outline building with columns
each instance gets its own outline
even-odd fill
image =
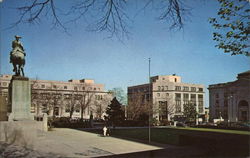
[[[249,108],[250,100],[250,71],[247,71],[239,74],[238,73],[237,80],[232,82],[222,83],[210,85],[209,86],[208,91],[209,89],[210,118],[213,119],[218,119],[222,117],[225,121],[232,122],[246,122],[250,120],[250,106]]]
[[[140,104],[144,104],[146,100],[151,102],[153,111],[153,117],[159,121],[165,120],[169,120],[175,116],[183,117],[184,105],[192,103],[195,107],[198,114],[205,114],[204,108],[205,94],[204,89],[204,85],[199,84],[183,83],[180,76],[174,75],[157,76],[151,77],[149,84],[145,84],[128,87],[128,106],[138,106],[134,104],[134,100],[140,100]],[[129,117],[129,110],[128,115]]]
[[[30,79],[31,89],[31,111],[36,117],[42,116],[46,111],[50,116],[63,117],[68,117],[72,114],[72,118],[80,118],[89,119],[92,114],[94,118],[98,119],[102,118],[105,112],[106,108],[110,103],[113,97],[111,93],[105,91],[103,84],[98,84],[94,82],[95,81],[90,79],[74,80],[72,79],[68,81],[56,81],[46,80]],[[0,95],[4,97],[4,101],[5,99],[8,104],[8,89],[12,76],[13,75],[0,75]]]

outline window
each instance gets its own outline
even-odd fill
[[[3,86],[7,86],[7,83],[5,82],[3,82]]]
[[[76,106],[75,112],[78,113],[80,113],[80,106]]]
[[[160,91],[161,90],[161,86],[158,86],[158,90]]]
[[[169,97],[169,93],[166,93],[166,97]]]
[[[55,107],[53,113],[54,111],[54,115],[57,116],[59,115],[59,107]]]
[[[181,89],[181,87],[179,86],[175,86],[175,90],[180,91]]]
[[[175,82],[177,82],[177,78],[175,78]]]
[[[216,98],[219,98],[219,94],[217,92],[216,94]]]
[[[70,112],[70,107],[68,105],[65,109],[65,112],[68,113]]]
[[[165,78],[162,78],[162,80],[165,80]]]
[[[64,89],[67,89],[67,86],[64,86]]]
[[[165,90],[168,90],[168,86],[165,86]]]
[[[164,91],[164,87],[163,85],[161,90]]]
[[[176,104],[175,109],[176,107],[175,111],[176,109],[176,113],[180,113],[181,111],[181,100],[176,100]]]
[[[181,93],[175,93],[175,100],[181,100]]]
[[[182,95],[184,95],[184,100],[188,100],[189,98],[189,94],[186,93]]]
[[[93,89],[96,90],[96,88]]]
[[[191,91],[195,92],[196,91],[196,87],[191,87]]]
[[[195,104],[196,102],[196,94],[191,94],[191,104]]]
[[[56,85],[53,85],[53,88],[56,89]],[[43,87],[43,86],[42,85],[42,87]]]
[[[168,110],[167,106],[168,108],[167,101],[159,101],[160,115],[159,113],[160,117],[159,115],[160,119],[160,120],[167,119],[168,114]]]
[[[160,97],[160,93],[157,93],[157,96]]]
[[[183,91],[189,91],[189,87],[184,86],[183,89]]]
[[[85,90],[85,87],[82,87],[82,90]]]
[[[199,92],[203,92],[203,88],[199,88],[198,90]]]
[[[201,100],[203,99],[203,95],[198,95],[198,99]]]
[[[196,100],[196,94],[191,94],[191,100]]]
[[[45,87],[44,83],[42,86],[41,84],[41,88],[45,88]]]
[[[183,95],[183,104],[185,105],[189,104],[189,94],[185,93]]]

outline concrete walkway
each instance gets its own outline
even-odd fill
[[[32,146],[33,150],[43,153],[52,153],[64,157],[93,157],[109,155],[120,154],[135,152],[154,150],[166,148],[169,146],[167,145],[162,147],[144,144],[127,140],[117,138],[109,137],[103,137],[96,134],[72,129],[64,128],[58,128],[46,133],[41,133],[37,135],[37,139],[33,141]]]

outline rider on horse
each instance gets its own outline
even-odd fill
[[[16,38],[12,43],[12,51],[10,53],[10,63],[12,63],[14,68],[13,71],[17,74],[15,75],[20,75],[20,69],[22,72],[24,77],[23,68],[25,64],[25,61],[24,56],[26,56],[26,52],[25,54],[24,49],[20,41],[18,40],[22,37],[16,35],[15,38]],[[19,66],[17,70],[17,68],[16,64],[17,65]]]

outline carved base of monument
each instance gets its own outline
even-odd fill
[[[7,98],[3,96],[0,96],[0,121],[7,121],[8,120],[7,113],[7,103],[6,102]]]
[[[31,101],[31,90],[29,78],[24,77],[20,76],[13,76],[9,87],[9,92],[10,107],[9,112],[10,112],[8,120],[10,121],[27,120],[34,120],[34,116],[30,113]]]

